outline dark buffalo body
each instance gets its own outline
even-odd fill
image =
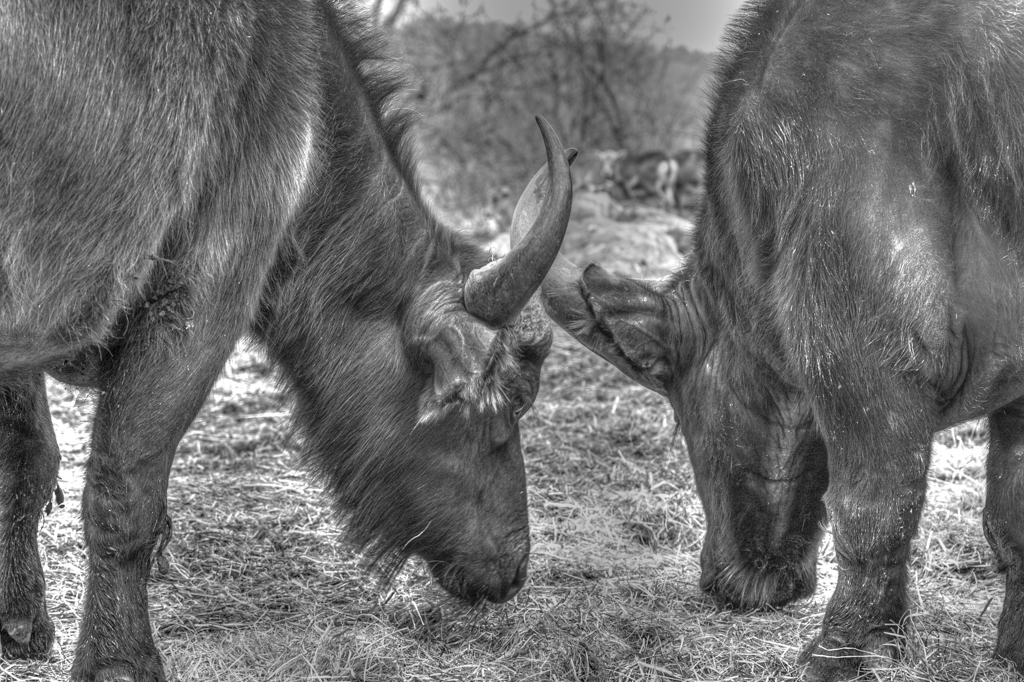
[[[895,651],[893,634],[908,611],[907,562],[923,505],[933,432],[968,419],[988,416],[991,431],[984,527],[1007,585],[995,652],[1024,669],[1024,12],[1011,0],[770,0],[748,4],[731,24],[717,71],[705,139],[707,193],[696,228],[694,252],[669,282],[638,282],[615,277],[595,266],[580,272],[564,261],[556,262],[543,288],[549,313],[578,338],[635,379],[669,397],[685,438],[707,519],[700,586],[723,603],[745,609],[782,604],[812,594],[822,523],[830,520],[840,574],[819,635],[805,650],[806,680],[837,680],[855,675],[865,655]]]
[[[538,175],[518,214],[536,223],[532,246],[495,263],[438,222],[421,202],[407,140],[408,120],[389,105],[399,87],[373,33],[351,10],[327,0],[1,1],[0,8],[0,640],[5,656],[44,655],[53,641],[36,541],[37,522],[55,487],[59,456],[47,408],[43,373],[99,390],[82,504],[88,561],[83,617],[72,674],[75,680],[163,680],[148,621],[146,586],[152,556],[170,532],[165,493],[174,450],[239,338],[247,335],[266,348],[293,392],[306,461],[321,477],[356,543],[388,574],[413,553],[424,557],[447,590],[468,600],[508,600],[525,580],[529,548],[525,482],[517,420],[533,400],[551,334],[538,310],[526,304],[557,248],[571,198],[565,155],[546,127],[551,175]],[[558,196],[541,207],[538,196]]]

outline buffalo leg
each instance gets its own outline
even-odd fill
[[[82,682],[153,682],[165,679],[149,623],[147,585],[153,555],[167,526],[166,497],[169,473],[176,446],[197,413],[233,346],[232,330],[200,329],[187,336],[160,329],[157,321],[148,331],[144,329],[115,355],[97,405],[82,501],[82,511],[88,561],[88,572],[81,628],[71,678]]]
[[[985,533],[994,552],[999,570],[1005,574],[1005,594],[1002,615],[999,622],[995,654],[1011,662],[1024,673],[1024,400],[1005,408],[990,416],[990,443],[987,467],[987,491],[984,518]]]
[[[847,680],[857,676],[862,665],[885,661],[898,653],[895,634],[907,612],[907,563],[912,539],[917,529],[925,496],[927,467],[930,457],[930,441],[924,432],[917,443],[899,437],[896,432],[878,428],[873,433],[888,436],[872,443],[858,443],[850,437],[858,431],[843,429],[844,439],[829,443],[829,488],[825,496],[839,569],[837,587],[827,607],[821,632],[804,651],[802,661],[808,663],[805,679],[817,681]],[[871,426],[860,425],[860,432],[872,432]]]
[[[59,453],[49,413],[43,375],[31,375],[7,383],[0,388],[0,644],[6,657],[41,657],[49,651],[54,637],[54,628],[48,616],[45,600],[45,580],[38,552],[37,533],[40,518],[55,489],[58,475]]]

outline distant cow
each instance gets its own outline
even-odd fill
[[[347,525],[350,538],[387,576],[412,555],[421,555],[446,590],[469,601],[511,599],[526,579],[529,551],[526,487],[517,423],[534,399],[551,336],[547,323],[527,302],[557,251],[572,202],[568,166],[552,129],[542,124],[551,173],[537,176],[520,203],[517,220],[532,223],[529,241],[498,262],[439,223],[421,202],[406,134],[408,119],[388,106],[398,87],[371,31],[360,18],[331,0],[49,1],[0,2],[0,642],[5,656],[44,656],[53,641],[36,538],[37,524],[56,484],[59,456],[46,401],[43,373],[98,391],[82,505],[87,561],[86,587],[72,679],[148,682],[165,679],[150,629],[146,586],[153,554],[169,534],[166,492],[174,451],[240,337],[247,335],[266,349],[294,397],[307,463],[319,475]]]
[[[615,164],[620,155],[619,150],[597,150],[589,151],[583,150],[578,156],[571,168],[574,189],[586,191],[609,191],[614,180]]]
[[[733,22],[717,74],[704,145],[707,155],[706,194],[694,235],[694,251],[670,280],[645,282],[616,277],[595,265],[581,271],[561,258],[542,287],[547,311],[570,333],[637,381],[669,397],[684,436],[707,519],[700,586],[723,603],[744,609],[783,605],[813,593],[823,522],[829,520],[840,573],[819,633],[804,651],[805,680],[849,680],[870,657],[898,652],[900,623],[908,614],[908,558],[921,515],[934,431],[987,415],[990,429],[984,528],[1007,587],[994,652],[1024,672],[1024,15],[1017,0],[760,0],[748,4]]]
[[[673,191],[674,205],[678,208],[695,208],[703,191],[703,179],[705,162],[703,151],[698,149],[687,149],[675,153],[672,157],[676,163],[676,173]]]
[[[606,172],[610,173],[612,184],[620,190],[624,198],[631,200],[640,200],[652,198],[666,207],[675,206],[674,194],[675,180],[678,168],[677,162],[669,155],[662,151],[649,151],[633,155],[625,150],[609,152],[613,155],[607,158]]]

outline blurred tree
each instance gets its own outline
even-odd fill
[[[451,208],[484,203],[488,195],[506,184],[516,195],[544,160],[533,117],[542,113],[556,126],[565,144],[585,150],[612,148],[674,150],[695,135],[701,115],[699,93],[709,58],[699,52],[654,47],[659,31],[648,8],[640,0],[539,0],[531,20],[508,24],[488,20],[481,12],[469,12],[464,2],[460,12],[431,11],[400,24],[396,37],[419,78],[413,93],[425,115],[421,141],[433,166],[427,169],[427,185],[440,205]]]

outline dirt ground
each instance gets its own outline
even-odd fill
[[[717,609],[697,588],[704,520],[684,450],[665,400],[636,386],[560,332],[545,368],[542,392],[522,426],[528,472],[533,551],[529,584],[511,603],[472,609],[448,599],[414,561],[391,586],[380,586],[345,546],[341,527],[330,517],[317,484],[296,467],[298,444],[288,433],[288,402],[259,353],[240,348],[179,449],[168,496],[176,530],[164,571],[156,571],[150,586],[152,623],[170,680],[381,680],[480,681],[569,680],[796,680],[798,649],[814,634],[835,580],[834,555],[827,535],[819,565],[819,587],[814,597],[779,610],[745,613]],[[1004,681],[1018,679],[990,659],[1004,590],[982,534],[984,424],[973,424],[938,435],[927,510],[916,543],[909,587],[913,605],[904,661],[866,675],[865,680]],[[66,679],[74,649],[83,588],[84,556],[79,507],[91,407],[90,396],[51,385],[52,410],[63,454],[61,480],[67,503],[41,522],[40,537],[58,643],[46,661],[0,661],[0,681]],[[627,246],[609,247],[629,263]]]

